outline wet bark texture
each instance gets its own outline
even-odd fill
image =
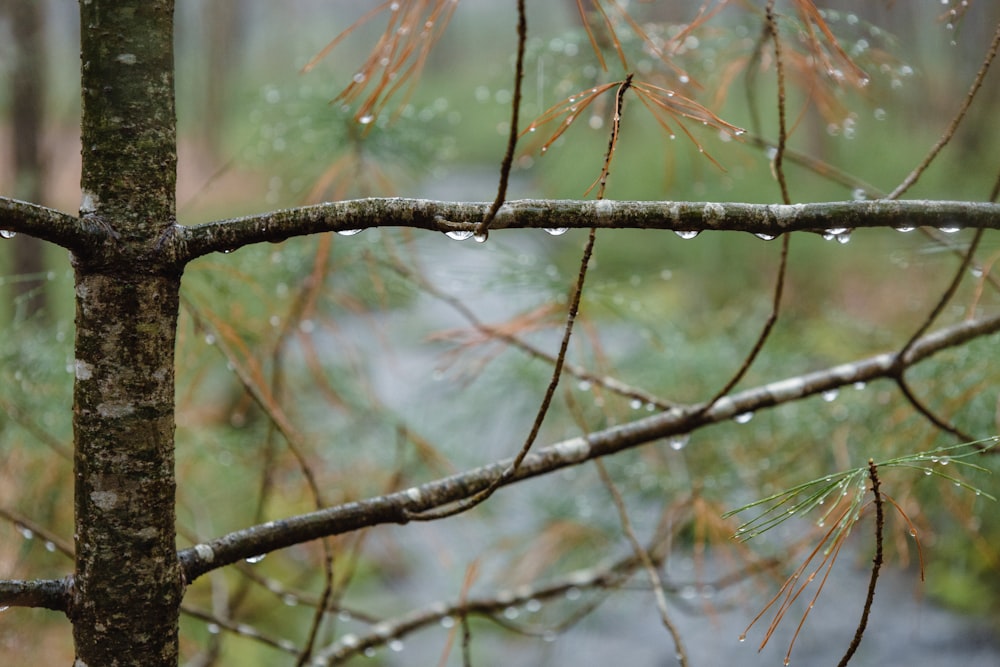
[[[109,665],[174,666],[178,659],[178,617],[182,587],[175,542],[173,434],[174,348],[181,271],[159,251],[174,224],[176,164],[172,37],[173,2],[81,0],[83,198],[80,217],[94,238],[90,248],[73,256],[76,278],[76,368],[74,397],[76,568],[71,611],[78,664],[93,667]]]

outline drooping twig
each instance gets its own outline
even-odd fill
[[[522,84],[524,72],[523,62],[527,37],[527,28],[525,0],[518,0],[517,5],[518,18],[517,31],[518,36],[515,69],[515,77],[511,107],[510,125],[507,146],[501,165],[501,169],[497,195],[487,214],[477,228],[476,237],[480,240],[485,240],[490,226],[499,209],[505,201],[509,178],[519,135],[519,117],[522,93]]]
[[[884,526],[883,507],[877,468],[873,459],[869,459],[869,476],[872,482],[872,491],[874,498],[876,517],[875,535],[876,543],[876,554],[873,560],[873,565],[867,594],[861,618],[855,634],[845,654],[839,663],[837,667],[846,667],[860,644],[865,630],[873,601],[879,573],[883,560],[883,532]]]

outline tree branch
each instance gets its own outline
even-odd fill
[[[632,228],[683,231],[742,231],[776,237],[790,231],[811,231],[820,233],[833,228],[908,227],[987,228],[1000,229],[1000,204],[969,202],[921,200],[888,201],[882,200],[831,202],[787,205],[701,202],[685,202],[541,200],[513,200],[502,205],[489,229],[494,230],[518,228]],[[443,232],[457,231],[473,233],[490,208],[487,202],[468,203],[396,198],[374,198],[333,202],[178,228],[166,242],[177,245],[173,250],[182,263],[213,252],[225,252],[263,241],[276,243],[297,236],[333,231],[348,231],[376,227],[404,227]]]
[[[0,607],[6,608],[12,606],[42,608],[64,612],[68,611],[71,584],[69,578],[54,580],[0,580]]]
[[[0,229],[7,233],[22,233],[72,250],[80,247],[89,240],[84,228],[79,219],[60,211],[35,204],[0,196]]]
[[[1000,316],[962,322],[926,335],[913,344],[901,362],[890,352],[774,382],[724,397],[706,411],[701,404],[673,408],[665,412],[554,444],[527,455],[517,472],[504,480],[506,485],[575,465],[669,436],[687,433],[750,411],[757,411],[856,383],[895,377],[900,368],[913,365],[944,349],[961,345],[977,337],[1000,331]],[[410,514],[422,512],[470,497],[486,488],[513,463],[512,459],[505,459],[402,491],[274,521],[240,530],[183,550],[178,554],[187,583],[206,573],[236,561],[326,536],[347,533],[361,528],[387,523],[406,523]]]

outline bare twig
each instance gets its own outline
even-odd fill
[[[984,61],[976,75],[970,88],[965,97],[961,106],[942,135],[917,167],[888,195],[888,199],[897,199],[909,189],[916,182],[939,153],[950,141],[966,114],[982,84],[988,71],[1000,48],[1000,24],[998,24],[994,33],[993,39],[987,51]]]
[[[867,383],[879,378],[894,378],[898,375],[897,356],[891,352],[773,382],[724,397],[709,411],[700,413],[700,405],[681,407],[589,433],[587,439],[575,438],[551,445],[526,456],[516,473],[504,479],[503,472],[512,466],[512,459],[498,461],[401,491],[247,528],[180,551],[178,555],[187,581],[191,582],[201,575],[247,557],[269,552],[327,535],[342,534],[385,523],[405,523],[414,514],[453,504],[472,496],[496,482],[498,477],[507,485],[641,445],[662,438],[690,432],[749,411],[758,411],[861,382]],[[905,365],[912,366],[942,350],[961,345],[977,337],[1000,331],[1000,316],[962,322],[926,335],[912,347],[904,360]]]
[[[544,394],[531,429],[520,450],[510,465],[485,488],[451,507],[438,508],[429,512],[412,513],[407,510],[407,518],[418,520],[434,520],[466,511],[485,501],[501,486],[514,477],[538,436],[543,422],[561,378],[563,365],[582,297],[585,278],[596,239],[596,229],[591,229],[581,260],[578,275],[573,288],[562,338],[550,381]]]
[[[515,69],[515,77],[511,109],[510,125],[507,146],[501,165],[501,171],[497,195],[487,214],[477,228],[476,235],[478,240],[485,241],[488,234],[489,227],[506,198],[506,192],[519,134],[519,116],[521,103],[524,68],[523,64],[527,34],[527,26],[525,0],[518,0],[517,5],[518,18],[517,31],[518,36]]]
[[[651,587],[653,591],[661,621],[673,640],[677,659],[681,667],[687,667],[688,661],[686,650],[679,632],[669,615],[663,583],[649,553],[641,543],[637,536],[630,520],[625,502],[602,462],[598,459],[595,463],[599,476],[611,496],[617,510],[620,522],[635,555],[649,578]]]
[[[879,480],[875,463],[873,459],[869,459],[869,476],[872,482],[872,489],[876,514],[875,523],[876,554],[873,560],[873,565],[867,594],[861,618],[855,634],[845,654],[839,662],[837,667],[846,667],[859,646],[866,628],[883,559],[883,531],[884,527],[883,506]]]

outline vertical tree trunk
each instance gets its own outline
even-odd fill
[[[78,664],[93,667],[112,665],[176,666],[178,658],[178,617],[182,586],[175,548],[173,439],[174,431],[174,346],[181,270],[160,255],[161,243],[175,223],[176,148],[172,48],[173,3],[161,0],[81,0],[82,134],[83,160],[81,220],[94,237],[94,247],[73,257],[76,274],[76,379],[74,397],[76,568],[71,614]]]

